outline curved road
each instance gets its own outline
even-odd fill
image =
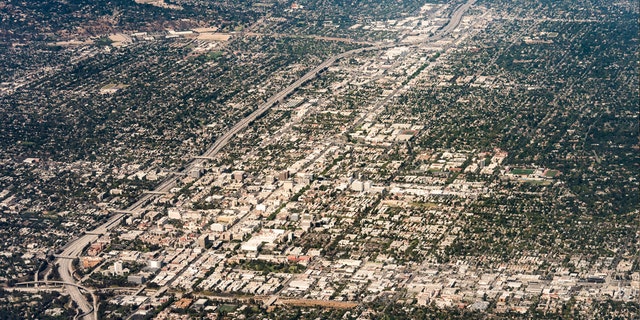
[[[64,285],[64,289],[68,291],[68,287],[73,287],[77,289],[81,289],[91,294],[93,303],[88,311],[83,311],[83,313],[75,316],[74,319],[78,318],[82,318],[87,316],[93,313],[95,318],[97,319],[97,296],[93,292],[93,291],[86,287],[73,282],[59,281],[48,281],[32,281],[16,283],[16,287],[13,289],[18,289],[18,286],[27,286],[28,289],[30,285],[35,285],[44,284],[45,286],[54,285]],[[42,287],[35,287],[32,289],[42,289]]]
[[[222,148],[226,146],[233,137],[266,112],[278,102],[285,98],[306,82],[314,78],[320,73],[340,59],[359,53],[390,48],[394,47],[419,44],[425,41],[413,43],[389,43],[351,50],[329,58],[287,87],[273,96],[268,100],[260,105],[256,110],[233,126],[223,135],[219,138],[198,158],[192,160],[181,172],[187,173],[193,168],[202,164],[207,160],[215,156]],[[65,246],[63,251],[56,260],[62,281],[68,283],[65,288],[83,312],[85,319],[98,319],[97,311],[80,291],[78,285],[70,285],[76,283],[73,273],[73,258],[78,258],[86,246],[98,239],[99,235],[107,232],[119,224],[121,219],[126,215],[123,213],[117,213],[106,222],[90,232],[72,241]],[[154,194],[147,193],[141,196],[136,202],[124,211],[136,211],[159,194],[165,193],[175,186],[181,175],[170,175],[157,187],[153,190]],[[447,24],[433,36],[429,37],[426,41],[436,41],[441,39],[456,28],[459,24],[464,14],[476,0],[470,0],[464,4],[458,7],[452,14]]]

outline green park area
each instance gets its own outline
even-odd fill
[[[534,173],[535,170],[533,169],[519,168],[515,168],[510,171],[510,174],[517,175],[529,175],[533,173]]]

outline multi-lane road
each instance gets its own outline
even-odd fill
[[[181,173],[187,173],[212,158],[226,146],[232,138],[265,113],[276,104],[284,99],[295,91],[306,82],[316,77],[324,70],[339,60],[349,56],[365,52],[392,48],[398,46],[415,45],[440,40],[458,26],[466,10],[470,8],[476,0],[470,0],[454,10],[447,24],[434,35],[418,43],[386,43],[352,50],[330,57],[287,87],[274,95],[265,102],[259,105],[257,109],[245,118],[241,120],[215,141],[201,156],[194,159],[183,169]],[[145,193],[131,206],[119,213],[114,214],[108,221],[91,231],[78,238],[73,240],[65,246],[63,251],[58,255],[56,261],[62,281],[69,284],[76,283],[73,273],[73,259],[79,257],[86,246],[98,239],[100,235],[106,233],[118,225],[127,212],[135,212],[159,195],[170,191],[183,174],[171,174],[150,193]],[[78,285],[65,285],[65,288],[84,314],[84,319],[98,319],[97,310],[80,291]]]

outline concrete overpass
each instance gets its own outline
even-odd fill
[[[83,290],[90,294],[92,297],[93,302],[89,309],[80,314],[76,315],[73,319],[81,319],[86,318],[90,316],[94,319],[98,320],[97,309],[97,302],[98,300],[93,291],[93,290],[73,282],[59,281],[29,281],[25,282],[16,283],[14,289],[19,290],[23,288],[30,290],[42,291],[47,290],[52,290],[56,289],[59,290],[63,289],[65,290],[69,287],[77,288],[75,289],[79,290]],[[55,288],[50,288],[53,286]],[[40,286],[44,285],[45,287]],[[29,286],[33,285],[33,287]]]

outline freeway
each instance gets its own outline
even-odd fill
[[[199,157],[194,158],[180,173],[169,175],[150,193],[145,193],[133,204],[122,211],[135,212],[160,195],[169,192],[176,184],[182,173],[187,173],[212,158],[226,146],[233,137],[265,113],[276,104],[294,92],[305,83],[314,78],[337,61],[346,57],[365,52],[392,48],[397,46],[416,45],[439,40],[454,30],[459,24],[465,12],[474,4],[476,0],[469,1],[455,9],[446,25],[435,34],[423,41],[411,43],[387,43],[351,50],[328,58],[319,65],[273,96],[263,103],[259,105],[257,109],[237,123],[221,136]],[[115,213],[108,221],[80,237],[73,240],[65,246],[56,260],[62,281],[66,283],[65,288],[83,312],[85,319],[98,319],[97,311],[87,300],[80,290],[73,275],[73,259],[69,258],[79,257],[85,247],[98,239],[99,234],[103,234],[116,227],[125,216],[125,213]]]
[[[85,247],[99,238],[99,234],[103,234],[117,225],[124,216],[124,214],[116,214],[110,218],[107,222],[93,230],[92,234],[86,234],[76,239],[67,245],[63,251],[58,256],[56,262],[58,266],[58,270],[63,283],[65,283],[65,288],[70,295],[73,301],[77,302],[78,307],[82,310],[84,319],[97,319],[97,309],[89,303],[84,295],[80,291],[80,287],[76,285],[76,281],[73,275],[73,260],[68,257],[79,257]]]
[[[75,301],[84,314],[84,319],[97,319],[97,312],[87,300],[85,296],[81,293],[79,288],[75,285],[75,280],[73,276],[73,259],[66,259],[58,258],[58,268],[61,279],[65,284],[65,288],[70,295],[73,301]],[[98,236],[96,235],[85,235],[77,240],[63,252],[63,255],[71,257],[80,255],[86,245],[93,241],[97,240]]]
[[[454,10],[452,14],[448,23],[440,31],[439,35],[443,36],[453,31],[459,24],[465,12],[474,4],[476,0],[470,0],[465,3]]]

